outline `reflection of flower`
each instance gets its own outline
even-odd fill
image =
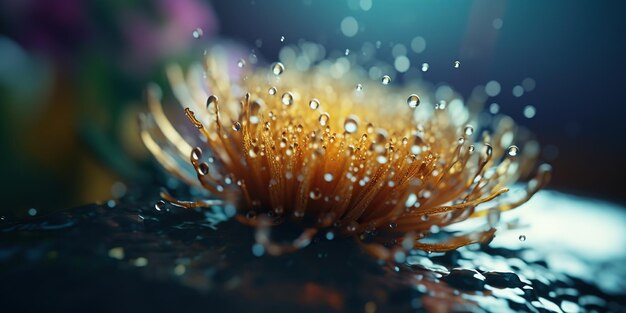
[[[460,100],[453,97],[435,106],[426,102],[427,92],[421,86],[423,102],[410,92],[379,84],[358,83],[358,70],[344,58],[322,61],[310,68],[301,64],[288,65],[283,73],[283,64],[276,64],[269,70],[251,69],[242,62],[226,58],[222,48],[218,48],[206,58],[206,74],[198,67],[191,68],[186,78],[178,67],[169,68],[168,75],[173,89],[187,116],[202,134],[201,141],[176,131],[163,112],[157,87],[150,88],[148,94],[151,118],[144,117],[142,135],[145,144],[165,168],[189,184],[202,187],[222,200],[237,205],[237,220],[257,227],[258,252],[278,254],[305,246],[319,229],[355,237],[366,250],[382,259],[392,259],[412,248],[433,251],[445,251],[472,243],[489,241],[496,231],[492,227],[500,212],[517,207],[531,197],[549,179],[549,168],[543,165],[520,199],[507,199],[491,205],[489,209],[477,208],[479,204],[490,203],[508,190],[505,186],[513,182],[533,165],[537,150],[535,142],[529,141],[522,149],[512,145],[516,126],[509,117],[501,117],[494,123],[493,132],[485,131],[479,137],[467,123],[474,118]],[[469,233],[437,240],[425,237],[438,233],[441,227],[488,214],[490,227]],[[269,227],[289,220],[298,221],[306,230],[290,245],[278,245],[269,239]],[[165,192],[162,196],[172,204],[191,208],[212,205],[215,200],[178,201]],[[195,172],[190,174],[181,163],[189,157]],[[476,125],[482,129],[490,125]]]

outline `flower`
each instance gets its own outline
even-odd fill
[[[229,59],[223,47],[216,47],[206,55],[204,67],[192,66],[185,77],[179,66],[171,66],[167,72],[174,93],[189,120],[201,135],[200,139],[183,132],[185,128],[168,120],[161,106],[161,92],[155,84],[148,88],[147,99],[151,114],[143,116],[142,137],[147,147],[167,170],[190,185],[202,187],[215,198],[207,200],[179,201],[164,191],[163,198],[171,204],[189,208],[210,206],[222,202],[236,206],[236,220],[257,227],[256,239],[260,251],[275,255],[303,248],[321,230],[353,237],[368,252],[381,259],[390,260],[406,250],[448,251],[468,244],[488,242],[494,235],[499,212],[518,207],[549,181],[549,166],[542,165],[521,196],[505,198],[507,187],[533,168],[538,150],[536,141],[528,140],[512,145],[517,134],[524,135],[509,117],[499,115],[491,125],[477,123],[477,114],[469,110],[455,93],[433,105],[428,86],[412,84],[402,87],[394,87],[386,75],[382,82],[370,82],[361,75],[361,69],[344,58],[321,60],[311,56],[304,65],[275,63],[270,68],[247,66],[244,60]],[[270,239],[270,228],[281,223],[295,223],[302,226],[302,234],[289,244],[279,244]],[[485,215],[489,224],[467,233],[444,236],[438,233],[443,227]],[[473,129],[485,129],[480,135]]]

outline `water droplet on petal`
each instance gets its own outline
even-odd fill
[[[466,125],[464,129],[464,132],[466,136],[470,136],[474,133],[474,129],[472,125]]]
[[[237,63],[237,65],[239,68],[243,68],[244,67],[246,63],[244,59],[239,59]]]
[[[459,68],[460,66],[460,61],[456,60],[458,61],[454,61],[454,68]]]
[[[517,156],[519,152],[519,148],[517,146],[513,145],[509,147],[507,153],[509,156],[513,157]]]
[[[407,99],[407,102],[408,106],[412,109],[417,108],[417,107],[420,103],[421,100],[420,100],[419,96],[415,94],[411,94]]]
[[[276,87],[270,87],[268,90],[268,94],[273,96],[274,95],[278,92],[277,91]]]
[[[272,73],[277,76],[282,74],[283,73],[285,69],[283,64],[281,62],[277,62],[272,65]]]
[[[518,237],[519,241],[524,242],[526,240],[526,236],[525,235],[521,235]]]
[[[319,108],[320,103],[318,99],[314,98],[315,99],[310,100],[309,105],[309,107],[313,110],[315,110]]]
[[[346,132],[351,134],[352,133],[356,132],[358,128],[358,117],[353,115],[349,115],[344,122],[344,129]]]
[[[241,123],[237,121],[233,123],[232,128],[235,131],[240,131],[242,127]]]
[[[282,103],[287,106],[291,106],[293,103],[293,97],[292,93],[288,92],[287,92],[282,95],[281,100]]]
[[[205,162],[204,162],[200,164],[197,169],[197,173],[202,176],[207,175],[209,172],[209,167],[207,163]]]
[[[429,68],[429,64],[427,63],[423,63],[421,68],[422,72],[427,72]]]
[[[381,80],[381,81],[384,85],[388,85],[391,81],[391,77],[387,75],[384,75]]]
[[[208,111],[212,105],[213,106],[217,105],[219,101],[218,97],[214,95],[211,95],[207,98],[206,107]],[[215,113],[214,111],[213,113]]]
[[[285,38],[286,37],[282,36],[280,38],[280,42],[284,42]]]
[[[358,91],[362,91],[363,89],[362,83],[361,85],[360,83],[356,85],[356,90]]]
[[[321,114],[319,118],[319,122],[321,126],[325,126],[328,125],[330,117],[331,116],[327,113],[325,112]]]
[[[202,152],[201,148],[197,147],[196,147],[192,149],[191,155],[191,159],[194,161],[198,161],[202,156]]]

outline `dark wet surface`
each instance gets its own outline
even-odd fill
[[[320,233],[309,246],[295,253],[277,257],[253,254],[254,236],[252,228],[233,221],[219,223],[225,216],[220,208],[200,210],[183,210],[169,205],[157,211],[153,201],[139,201],[128,198],[115,202],[86,206],[18,221],[7,217],[0,225],[0,302],[3,312],[48,311],[115,312],[168,312],[198,310],[213,312],[359,312],[484,311],[493,312],[514,311],[533,312],[626,311],[624,294],[604,292],[601,282],[588,281],[570,274],[549,268],[548,263],[531,250],[472,246],[446,253],[410,252],[402,264],[383,264],[364,252],[350,239]],[[606,271],[616,270],[607,266]]]

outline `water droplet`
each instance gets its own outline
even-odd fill
[[[382,84],[387,85],[391,82],[391,77],[387,75],[384,75],[381,80]]]
[[[423,63],[421,68],[422,72],[427,72],[429,68],[429,64],[427,63]]]
[[[521,235],[518,237],[519,241],[524,242],[526,240],[526,236],[525,235]]]
[[[280,42],[284,42],[285,38],[286,37],[282,36],[280,38]]]
[[[240,131],[242,127],[241,123],[237,121],[233,123],[232,128],[235,131]]]
[[[362,91],[363,89],[362,83],[361,85],[360,83],[356,85],[356,90],[358,91]]]
[[[239,59],[237,63],[237,65],[239,68],[243,68],[244,67],[246,63],[244,59]]]
[[[214,95],[211,95],[207,98],[206,107],[208,111],[212,105],[213,106],[217,105],[219,101],[218,97]]]
[[[334,177],[333,177],[332,173],[325,173],[323,177],[326,182],[332,182]]]
[[[321,114],[319,118],[319,122],[321,126],[325,126],[328,125],[330,118],[330,114],[325,112]]]
[[[287,92],[282,95],[281,100],[282,103],[287,106],[291,106],[293,103],[293,97],[292,93],[288,92]]]
[[[202,152],[201,148],[197,147],[196,147],[192,149],[191,156],[192,161],[198,161],[202,156]]]
[[[276,87],[270,87],[268,90],[268,94],[273,96],[274,95],[278,92],[277,91]]]
[[[209,172],[209,167],[207,163],[205,162],[204,162],[200,164],[197,169],[197,173],[202,176],[207,175]]]
[[[155,205],[155,209],[158,211],[161,211],[164,207],[166,205],[165,201],[161,200],[157,201]]]
[[[513,157],[517,156],[519,152],[519,148],[517,146],[513,145],[509,147],[507,153],[509,156]]]
[[[460,66],[460,61],[456,60],[458,61],[454,61],[454,68],[459,68]]]
[[[466,136],[470,136],[474,133],[474,129],[472,125],[466,125],[464,129],[464,132]]]
[[[344,56],[348,56],[350,52],[350,50],[348,49],[346,49],[344,54],[346,55]]]
[[[355,115],[351,115],[347,117],[344,122],[344,129],[346,132],[351,134],[352,133],[356,132],[358,128],[358,117],[354,116]]]
[[[318,109],[320,104],[319,100],[315,98],[311,100],[310,99],[309,106],[310,108],[314,110]]]
[[[309,194],[310,198],[314,200],[317,200],[321,198],[321,193],[319,189],[319,188],[316,187],[316,188],[310,191]]]
[[[277,76],[282,74],[283,73],[285,69],[283,64],[281,62],[277,62],[272,65],[272,73]]]
[[[407,99],[407,103],[410,108],[413,109],[418,107],[421,101],[418,95],[414,94],[411,94]]]
[[[192,33],[192,35],[194,39],[198,39],[202,37],[203,35],[203,30],[200,28],[196,28]]]
[[[487,144],[485,144],[484,153],[485,158],[489,158],[491,157],[493,153],[493,149],[491,145]]]

